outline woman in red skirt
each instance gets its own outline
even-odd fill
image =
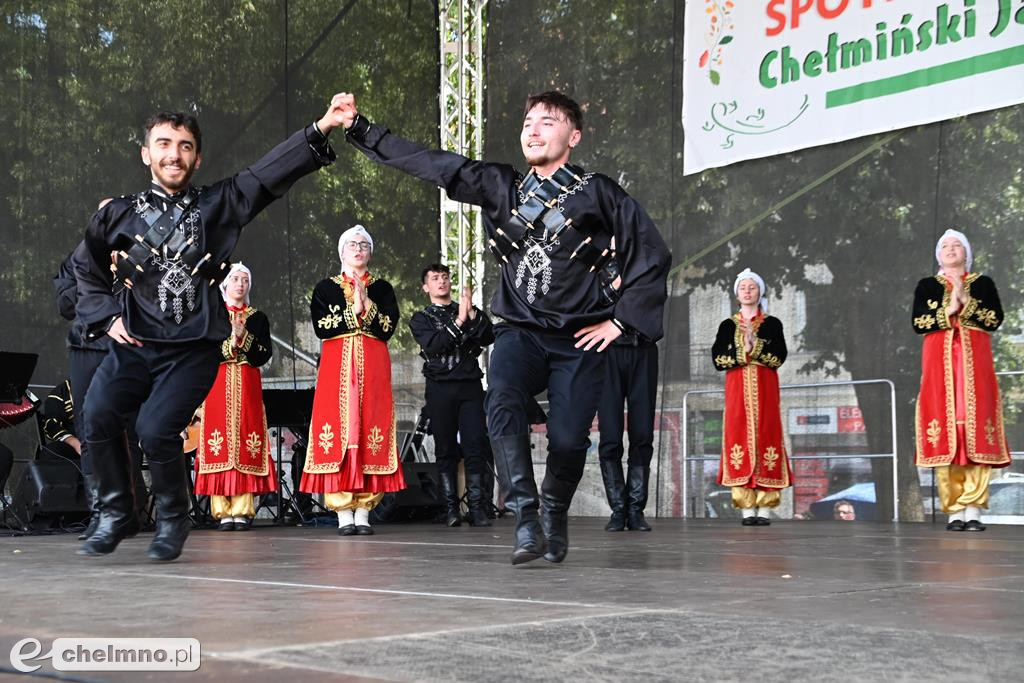
[[[259,368],[270,360],[273,351],[268,317],[250,305],[251,271],[241,263],[235,263],[220,287],[232,325],[232,335],[221,344],[222,359],[215,382],[201,409],[200,434],[195,463],[196,471],[195,494],[210,496],[211,515],[220,521],[218,529],[224,531],[250,529],[255,513],[254,496],[278,490],[275,466],[270,453]]]
[[[982,509],[988,507],[989,485],[992,469],[1008,466],[1011,460],[1004,432],[1001,400],[993,361],[991,335],[1003,322],[1003,312],[994,282],[986,276],[971,272],[973,258],[970,245],[964,233],[947,229],[936,245],[935,256],[939,266],[938,274],[920,280],[915,291],[912,319],[914,331],[924,336],[922,351],[922,375],[916,410],[916,458],[918,467],[934,467],[942,509],[949,515],[947,531],[984,531],[980,518]]]
[[[777,370],[786,359],[787,351],[781,321],[766,314],[765,283],[759,275],[747,269],[738,275],[734,284],[734,293],[739,303],[739,311],[720,324],[712,350],[715,369],[726,372],[723,441],[718,483],[732,488],[732,504],[742,511],[742,525],[747,526],[766,526],[770,524],[769,511],[779,505],[781,489],[791,486],[792,474],[784,442],[780,410],[780,394]]]
[[[338,513],[339,535],[373,534],[368,515],[386,493],[400,491],[405,485],[397,453],[390,359],[387,343],[396,330],[399,314],[395,291],[387,281],[373,277],[367,267],[373,251],[373,239],[363,226],[357,225],[344,232],[338,242],[343,272],[317,283],[311,301],[311,314],[315,332],[323,342],[316,387],[307,456],[299,490],[324,494],[324,506]]]

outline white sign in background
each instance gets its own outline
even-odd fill
[[[1024,0],[705,0],[686,0],[683,91],[684,174],[738,162],[1003,107],[1024,102]]]

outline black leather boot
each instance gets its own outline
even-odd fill
[[[506,491],[505,506],[514,513],[516,522],[514,549],[510,559],[513,566],[540,558],[546,551],[545,537],[538,518],[539,501],[534,477],[529,434],[498,437],[491,439],[499,485]]]
[[[79,550],[77,554],[94,556],[112,553],[123,539],[136,535],[140,529],[134,509],[134,494],[125,439],[123,435],[109,440],[90,442],[88,446],[92,460],[93,475],[96,482],[97,497],[100,514],[96,528]]]
[[[167,462],[154,462],[151,458],[149,465],[151,475],[156,531],[147,553],[150,559],[158,561],[170,561],[179,557],[191,528],[191,522],[188,517],[188,499],[185,464],[183,456]]]
[[[458,492],[456,475],[452,472],[441,472],[439,475],[441,491],[445,505],[445,523],[447,527],[457,527],[461,525],[461,519],[460,502]]]
[[[487,527],[492,526],[492,522],[488,517],[486,513],[486,504],[489,499],[484,492],[484,478],[482,474],[467,474],[467,491],[468,509],[467,520],[470,526],[475,527]]]
[[[95,475],[84,475],[84,489],[86,498],[90,512],[90,517],[84,530],[78,537],[78,540],[87,540],[96,530],[100,520],[99,499]]]
[[[568,536],[568,510],[571,500],[576,488],[576,484],[567,483],[556,478],[549,471],[543,480],[541,492],[541,521],[547,541],[548,549],[544,556],[545,560],[554,563],[561,563],[565,558],[569,549]]]
[[[652,527],[645,520],[644,511],[648,496],[648,484],[650,469],[647,465],[629,465],[628,469],[626,486],[628,493],[628,503],[626,525],[629,530],[651,531]]]
[[[625,527],[626,485],[623,476],[621,460],[610,460],[600,459],[601,472],[608,503],[611,509],[611,514],[608,522],[605,527],[605,531],[623,531]]]

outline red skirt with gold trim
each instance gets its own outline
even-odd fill
[[[922,348],[922,373],[915,418],[917,465],[927,467],[950,465],[986,464],[996,467],[1006,467],[1011,460],[1004,430],[1000,392],[995,374],[990,335],[986,332],[963,327],[954,317],[952,329],[925,334]]]
[[[403,490],[405,484],[398,458],[395,431],[395,419],[391,383],[391,363],[386,343],[361,333],[324,341],[313,408],[307,457],[299,490],[310,493],[357,492],[385,493]]]
[[[261,494],[276,491],[278,487],[274,461],[271,456],[262,396],[262,385],[259,370],[249,365],[226,362],[220,365],[217,377],[203,405],[199,441],[195,462],[196,477],[195,488],[196,495],[217,495],[230,496],[248,493]]]
[[[718,483],[725,486],[743,486],[748,488],[779,489],[791,486],[792,473],[784,441],[780,409],[780,393],[777,372],[764,366],[751,364],[726,371],[725,392],[725,410],[723,418],[723,440]]]

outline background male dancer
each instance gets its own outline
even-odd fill
[[[180,434],[212,385],[218,369],[221,342],[229,336],[231,327],[216,284],[244,226],[301,177],[335,160],[326,135],[340,123],[341,101],[336,95],[324,117],[294,134],[253,165],[232,177],[200,189],[189,183],[201,163],[202,137],[194,117],[177,113],[160,113],[146,122],[142,160],[151,170],[152,183],[148,190],[112,201],[95,214],[86,232],[87,262],[75,265],[79,288],[78,315],[85,322],[90,338],[106,333],[116,342],[93,378],[85,402],[85,433],[97,478],[101,515],[97,529],[78,552],[100,556],[114,551],[120,540],[137,532],[138,523],[130,513],[132,497],[123,434],[123,416],[139,409],[137,432],[150,464],[157,530],[148,552],[150,559],[168,561],[178,557],[188,534],[186,474]],[[128,287],[119,298],[111,294],[111,252],[118,252],[117,277]]]
[[[493,492],[484,488],[490,455],[488,451],[482,372],[477,359],[484,348],[494,342],[493,326],[486,314],[472,305],[472,291],[465,287],[458,303],[452,300],[449,266],[436,263],[426,267],[422,274],[423,289],[430,299],[431,304],[411,316],[409,325],[424,358],[423,373],[426,379],[425,400],[433,437],[442,491],[446,505],[446,526],[459,526],[461,522],[457,484],[457,467],[460,448],[464,459],[468,505],[467,520],[471,526],[491,526],[485,508]]]
[[[515,545],[511,560],[514,565],[544,556],[547,561],[562,562],[568,550],[568,509],[583,472],[592,424],[604,377],[604,349],[629,326],[652,340],[660,339],[670,253],[646,211],[610,178],[568,165],[570,154],[581,138],[582,114],[578,103],[558,91],[528,97],[521,137],[522,152],[532,170],[525,177],[508,164],[480,162],[405,140],[359,115],[354,96],[342,93],[347,139],[370,158],[439,185],[454,200],[481,206],[492,252],[498,257],[501,273],[491,310],[506,321],[495,327],[496,341],[490,359],[487,403],[488,424],[498,477],[507,494],[505,503],[516,515]],[[539,501],[532,465],[527,408],[533,396],[547,389],[549,405],[547,466]],[[622,270],[621,298],[612,306],[603,299],[598,273],[610,256],[613,236]]]
[[[86,498],[90,508],[90,519],[78,540],[84,540],[91,536],[98,524],[100,516],[96,480],[93,474],[90,453],[84,439],[84,399],[94,375],[113,342],[108,336],[89,338],[83,322],[76,315],[78,289],[73,266],[75,259],[83,263],[89,258],[84,242],[80,242],[61,264],[54,280],[57,304],[61,316],[72,323],[67,336],[67,343],[70,374],[71,399],[73,408],[74,434],[78,438],[81,458],[80,463],[85,486]],[[127,420],[129,450],[135,495],[135,507],[141,523],[145,525],[146,505],[148,496],[142,472],[142,453],[135,435],[135,414]],[[112,200],[108,198],[99,203],[98,209],[104,206]]]
[[[611,512],[605,531],[621,531],[627,527],[631,530],[650,531],[651,527],[646,521],[644,512],[648,498],[648,488],[653,446],[655,413],[658,377],[658,351],[655,343],[634,330],[628,329],[612,343],[607,352],[605,381],[598,409],[599,429],[599,461],[607,499]],[[604,290],[611,303],[618,300],[618,263],[614,258],[605,269],[603,279],[609,279]],[[624,428],[628,432],[629,444],[626,474],[624,478],[622,465]],[[627,418],[624,425],[624,401],[627,409]]]

